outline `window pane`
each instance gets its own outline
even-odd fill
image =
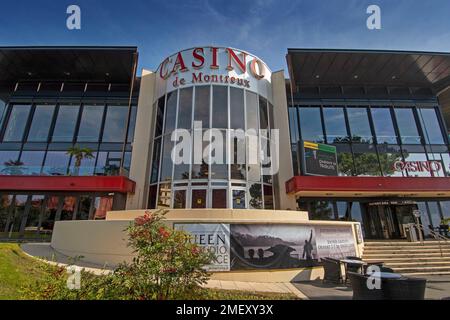
[[[173,91],[167,94],[166,110],[165,121],[165,134],[172,133],[172,132],[175,128],[176,112],[177,112],[176,107],[177,109],[177,91]]]
[[[260,125],[260,129],[267,129],[268,127],[268,121],[267,104],[267,100],[264,98],[260,96],[259,97],[259,109]]]
[[[394,164],[398,161],[402,161],[403,159],[400,148],[399,146],[392,145],[386,146],[388,145],[379,145],[378,148],[380,162],[382,171],[384,176],[407,176],[401,171],[396,170]]]
[[[327,143],[335,143],[344,142],[348,140],[348,135],[345,120],[344,109],[339,107],[340,108],[327,108],[327,107],[323,109],[324,120],[327,139]]]
[[[96,197],[95,200],[94,204],[95,210],[94,215],[94,219],[104,219],[106,218],[106,214],[107,212],[112,210],[113,198],[112,196],[105,196],[101,197]]]
[[[54,131],[53,134],[52,141],[61,142],[72,142],[73,138],[79,110],[79,105],[60,105]]]
[[[165,98],[164,96],[158,99],[157,107],[157,110],[154,111],[157,112],[155,127],[155,137],[157,137],[161,135],[162,134],[163,124],[164,115],[165,105]]]
[[[172,180],[172,166],[173,162],[172,161],[171,154],[173,146],[170,135],[165,135],[163,141],[163,146],[164,144],[161,163],[161,170],[160,181]]]
[[[213,189],[212,192],[212,208],[227,208],[227,190],[225,189]]]
[[[444,219],[449,219],[450,217],[450,201],[442,201],[440,202],[443,215]]]
[[[228,179],[228,166],[227,159],[226,140],[225,142],[226,136],[226,130],[215,130],[211,135],[212,144],[218,146],[222,145],[222,150],[218,150],[214,149],[211,150],[211,166],[210,164],[211,172],[211,179]],[[222,143],[215,143],[216,139],[220,140],[219,136],[223,137]],[[220,151],[223,154],[220,157]]]
[[[3,122],[7,108],[6,107],[6,103],[4,101],[0,100],[0,127],[2,127]],[[1,233],[1,228],[0,231]]]
[[[338,220],[345,221],[349,221],[350,219],[350,208],[348,207],[348,203],[344,201],[336,201],[336,206],[338,218]]]
[[[442,218],[441,217],[437,202],[428,202],[429,216],[430,214],[431,219],[431,223],[434,228],[439,227]]]
[[[339,176],[352,176],[354,172],[354,166],[352,152],[351,154],[350,146],[345,144],[338,144],[336,145],[337,149],[338,173]]]
[[[348,119],[349,123],[352,137],[352,141],[360,143],[372,143],[372,135],[371,131],[367,112],[367,108],[347,108]]]
[[[403,144],[421,144],[420,138],[415,119],[413,114],[413,110],[410,108],[396,108],[395,113],[399,131],[400,132],[401,140]]]
[[[84,105],[83,111],[81,120],[78,134],[77,141],[90,142],[98,142],[99,138],[100,131],[102,123],[103,114],[104,110],[104,106]]]
[[[431,175],[434,177],[446,177],[445,170],[443,159],[441,159],[441,154],[437,153],[429,153],[428,155],[428,159],[430,162],[428,163]]]
[[[31,109],[31,105],[14,105],[12,111],[10,115],[9,120],[4,136],[4,141],[22,141],[29,114]]]
[[[262,191],[261,184],[251,184],[249,188],[249,197],[250,195],[249,203],[249,208],[252,209],[262,209],[263,207]]]
[[[244,91],[241,89],[230,87],[230,127],[233,129],[245,129],[245,123],[244,102],[244,94],[243,96]]]
[[[373,145],[367,146],[365,145],[358,149],[354,148],[354,157],[355,171],[356,169],[355,176],[380,176],[381,174],[380,167],[377,156],[376,151]]]
[[[246,180],[246,148],[245,135],[237,135],[231,138],[230,143],[230,149],[232,153],[231,164],[230,168],[231,172],[231,179]]]
[[[176,209],[181,209],[186,208],[186,190],[175,190],[174,193],[174,199],[173,208]]]
[[[257,95],[254,93],[247,91],[246,94],[246,104],[247,130],[250,129],[258,130],[259,127],[258,122],[259,124],[258,115],[258,110]]]
[[[207,193],[207,191],[203,189],[199,190],[200,189],[194,189],[192,190],[191,207],[194,208],[206,208],[207,202],[206,204],[207,197],[206,199]]]
[[[405,161],[411,164],[411,165],[406,168],[405,168],[404,172],[406,171],[410,177],[428,177],[432,174],[422,166],[422,164],[427,162],[427,157],[425,153],[408,153],[405,149],[404,152]]]
[[[210,101],[210,86],[197,86],[195,89],[195,98],[194,121],[202,121],[202,128],[209,128],[209,117],[210,111],[209,113]]]
[[[310,220],[335,220],[335,217],[333,211],[333,206],[331,201],[311,201],[310,204],[310,208],[309,215]]]
[[[431,144],[444,144],[444,140],[440,125],[437,116],[435,108],[418,108],[419,113],[419,117],[422,127],[426,143]]]
[[[185,88],[180,90],[179,106],[178,113],[178,128],[191,129],[192,115],[192,101],[193,89],[192,87],[190,88]]]
[[[47,174],[52,175],[65,175],[67,174],[67,170],[70,158],[69,157],[64,151],[48,151],[46,157],[43,171]]]
[[[195,156],[193,153],[192,157],[193,161],[192,162],[192,167],[191,178],[194,179],[206,179],[208,178],[209,170],[209,164],[204,161],[203,156],[201,162],[202,163],[195,163]],[[202,144],[202,150],[206,150],[205,149],[209,143],[207,142],[209,141],[203,141]],[[204,130],[201,134],[203,138],[205,131]]]
[[[273,188],[270,186],[266,185],[265,184],[263,188],[264,192],[264,209],[274,209],[273,196]]]
[[[31,142],[46,142],[48,138],[49,130],[52,120],[54,110],[56,106],[50,105],[40,105],[36,106],[27,140]]]
[[[226,86],[213,86],[213,95],[212,118],[212,128],[228,128],[228,112],[227,108],[228,104],[228,91]]]
[[[23,151],[21,155],[20,162],[22,162],[25,170],[26,174],[30,174],[32,175],[36,174],[40,174],[42,165],[45,153],[45,151]]]
[[[371,110],[377,141],[380,144],[386,143],[389,144],[397,144],[397,140],[393,123],[390,110],[389,108],[371,108]]]
[[[124,137],[128,112],[128,106],[108,106],[107,111],[104,129],[102,142],[124,142]]]
[[[133,142],[134,138],[135,126],[136,124],[137,108],[136,106],[132,106],[132,109],[130,117],[128,134],[127,137],[127,142],[129,143]]]
[[[301,137],[304,141],[320,142],[324,142],[322,123],[320,113],[320,108],[314,107],[300,107],[299,110]]]
[[[245,190],[234,190],[232,191],[233,201],[233,209],[245,209]]]
[[[296,107],[290,107],[289,110],[289,122],[290,130],[291,142],[295,144],[299,141],[299,130],[298,126],[297,109]]]
[[[159,139],[154,140],[153,151],[152,161],[151,176],[151,183],[157,182],[158,178],[159,171],[159,167],[161,148],[161,138],[157,138]]]

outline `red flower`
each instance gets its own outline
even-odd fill
[[[191,253],[194,255],[196,255],[200,253],[200,248],[199,248],[195,246],[193,248],[192,246]]]
[[[137,226],[141,226],[147,223],[152,221],[151,211],[145,211],[145,214],[142,216],[140,216],[135,219],[135,223]]]
[[[164,238],[165,238],[169,237],[170,233],[165,229],[167,228],[161,227],[160,227],[158,231],[160,235]]]

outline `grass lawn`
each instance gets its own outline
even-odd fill
[[[35,260],[25,255],[18,244],[12,243],[0,243],[0,300],[21,299],[21,288],[28,283],[32,283],[41,277],[43,271],[38,267],[41,262]],[[216,289],[208,289],[208,295],[209,299],[228,300],[265,300],[272,299],[277,300],[296,299],[296,296],[292,294],[266,293],[224,290]]]
[[[38,267],[38,262],[27,256],[23,253],[18,244],[12,243],[0,243],[0,300],[11,299],[20,299],[20,288],[28,282],[33,281],[39,277],[41,272]]]

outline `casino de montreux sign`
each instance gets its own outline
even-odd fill
[[[188,84],[206,84],[211,83],[228,84],[250,88],[253,79],[259,81],[267,76],[267,67],[260,59],[245,52],[230,48],[216,47],[198,47],[181,51],[165,59],[158,68],[159,77],[164,80],[173,80],[172,85],[174,88]]]

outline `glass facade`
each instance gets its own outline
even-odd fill
[[[218,85],[204,85],[179,89],[168,93],[155,102],[155,131],[153,144],[148,207],[203,208],[241,208],[270,209],[274,208],[271,178],[262,174],[262,160],[260,155],[261,145],[258,135],[254,136],[256,144],[251,144],[245,134],[245,130],[252,129],[256,130],[273,128],[273,106],[263,97],[253,92],[233,87]],[[171,156],[173,147],[183,142],[184,137],[176,137],[176,142],[171,139],[171,135],[175,128],[188,130],[192,135],[191,147],[177,155],[191,160],[173,164]],[[200,140],[200,150],[206,150],[202,157],[191,151]],[[220,139],[222,148],[211,147]],[[249,155],[256,156],[253,163],[249,163]],[[254,147],[246,154],[246,145]],[[201,127],[197,126],[201,122]]]
[[[335,105],[301,105],[289,107],[289,119],[291,140],[293,155],[294,172],[302,174],[300,151],[297,144],[301,140],[326,143],[337,146],[338,174],[342,176],[413,176],[436,177],[449,175],[449,153],[445,131],[439,117],[439,106],[387,106],[380,104],[361,106]],[[416,162],[437,161],[441,164],[432,170],[427,169],[426,165],[419,170],[413,168],[400,170],[393,165],[398,161]]]

